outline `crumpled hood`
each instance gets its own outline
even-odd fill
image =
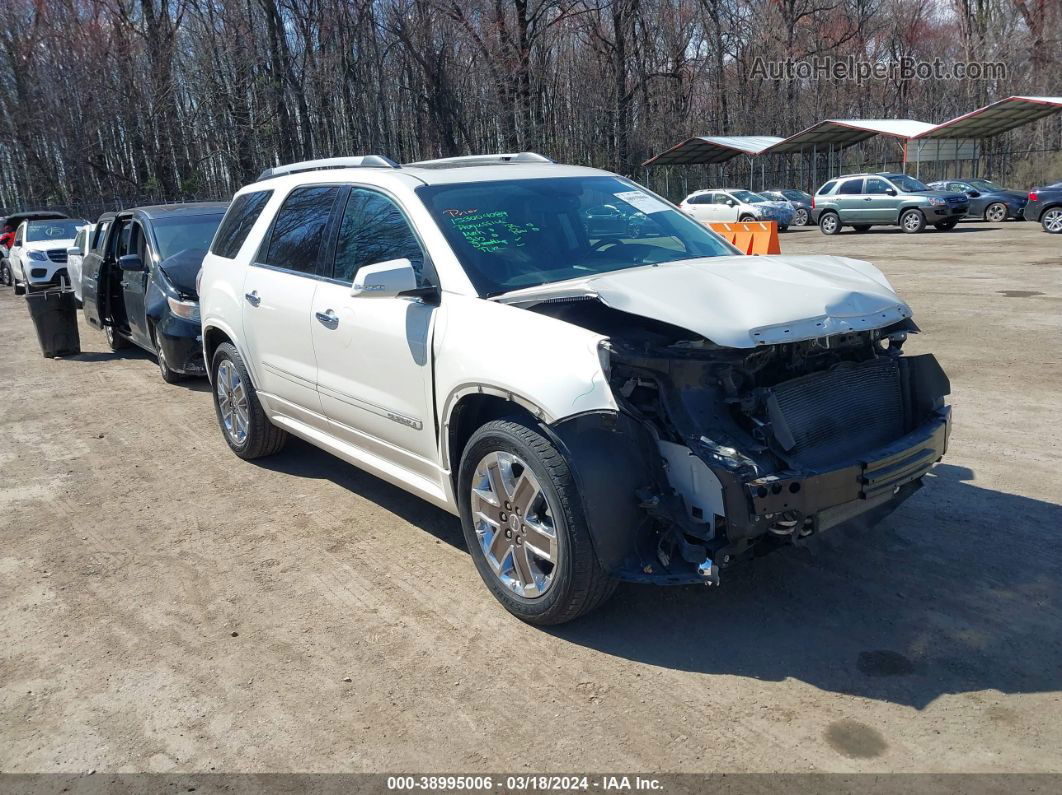
[[[161,261],[159,266],[172,285],[181,293],[189,297],[198,298],[196,287],[196,279],[207,253],[207,249],[185,249]]]
[[[911,318],[911,309],[892,289],[884,275],[868,262],[842,257],[813,255],[809,256],[733,256],[697,259],[630,269],[607,274],[514,291],[495,299],[503,302],[527,306],[549,299],[595,296],[609,307],[685,328],[723,346],[739,348],[822,337],[834,334],[880,328]]]

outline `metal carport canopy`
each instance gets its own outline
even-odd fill
[[[940,124],[927,131],[913,137],[921,139],[934,138],[948,138],[971,139],[991,137],[1062,111],[1062,97],[1011,96]]]
[[[822,121],[771,146],[764,154],[781,154],[801,152],[811,147],[821,145],[828,146],[832,144],[835,148],[845,148],[880,135],[904,139],[910,139],[933,129],[935,125],[925,122],[907,119],[831,119]]]
[[[725,162],[738,155],[756,156],[784,139],[776,136],[700,136],[691,138],[643,162],[643,166],[716,164]]]

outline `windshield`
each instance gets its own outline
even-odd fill
[[[922,192],[931,190],[925,184],[917,180],[906,175],[897,175],[888,177],[893,184],[900,190],[904,192]]]
[[[26,240],[32,242],[59,240],[69,240],[75,238],[79,227],[87,225],[87,220],[63,219],[61,220],[39,221],[31,221],[27,223]]]
[[[749,204],[762,203],[769,201],[767,198],[758,194],[745,190],[733,190],[729,192],[734,198],[741,202]]]
[[[487,296],[533,286],[653,264],[702,257],[731,255],[737,252],[716,235],[635,184],[617,177],[595,176],[496,181],[420,187],[417,192],[448,241],[479,294]],[[623,209],[617,214],[626,219],[622,225],[603,223],[600,209],[604,204]]]
[[[972,179],[966,181],[974,188],[981,191],[996,191],[1003,190],[1002,187],[988,180],[982,179]]]
[[[166,259],[183,251],[191,249],[207,250],[225,213],[207,215],[181,216],[157,220],[153,222],[154,233],[160,259]]]

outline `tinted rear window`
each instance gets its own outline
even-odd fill
[[[319,251],[333,206],[339,191],[339,187],[304,187],[293,190],[286,199],[274,219],[268,246],[259,263],[301,273],[316,274]]]
[[[831,192],[836,183],[835,181],[830,181],[824,185],[818,190],[817,194],[822,195],[827,194]]]
[[[229,259],[235,258],[255,222],[272,194],[273,190],[268,190],[242,194],[233,201],[225,215],[211,246],[211,253]]]
[[[863,187],[863,179],[858,179],[848,180],[842,183],[837,193],[850,195],[862,193]]]

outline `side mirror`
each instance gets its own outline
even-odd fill
[[[350,294],[355,297],[378,298],[392,298],[418,290],[417,278],[411,262],[408,258],[401,258],[364,266],[357,272]]]
[[[980,196],[980,192],[976,190],[969,190],[967,193],[968,196],[972,198],[976,198]]]
[[[894,196],[898,195],[896,190],[892,188],[887,188],[889,189],[886,189],[885,193],[890,196]]]
[[[736,201],[732,199],[728,199],[726,202],[726,206],[733,207],[737,205]]]
[[[120,270],[128,272],[141,272],[145,270],[144,264],[139,255],[133,254],[128,254],[120,257],[118,262]]]
[[[74,256],[79,256],[81,253],[79,248],[75,247],[72,247],[67,249],[68,258]]]

